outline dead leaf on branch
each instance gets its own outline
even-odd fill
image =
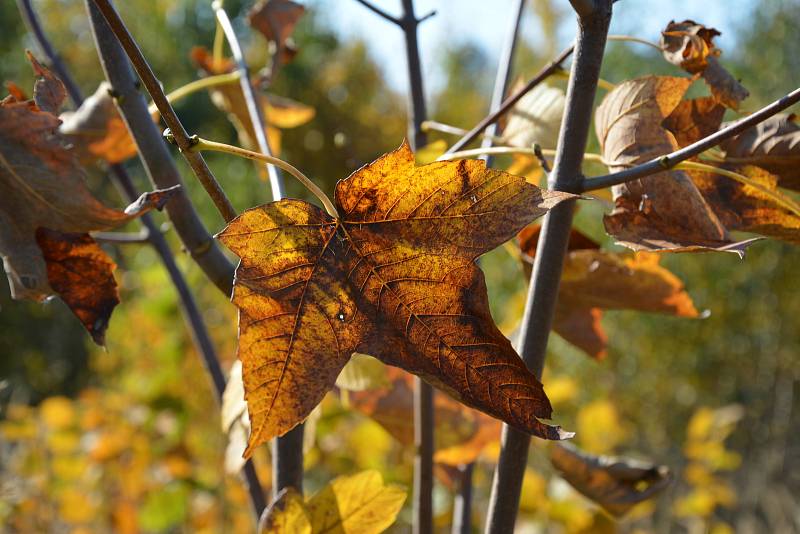
[[[743,165],[756,165],[778,176],[778,186],[800,191],[800,127],[796,121],[796,114],[778,114],[769,118],[755,126],[723,142],[720,147],[725,151],[726,159],[729,163]]]
[[[487,168],[482,161],[439,162],[417,168],[407,143],[336,184],[336,205],[341,218],[335,219],[315,206],[299,200],[283,200],[245,211],[217,236],[241,259],[236,276],[233,300],[240,310],[239,352],[253,431],[247,453],[262,442],[285,433],[303,420],[333,386],[337,376],[354,352],[364,353],[418,375],[461,401],[525,431],[551,440],[566,437],[561,430],[538,421],[551,416],[551,407],[537,378],[529,371],[491,319],[484,278],[474,259],[511,238],[529,222],[573,195],[539,190],[518,177]]]
[[[700,75],[708,85],[715,99],[726,107],[737,109],[740,102],[749,96],[749,92],[720,64],[717,58],[722,52],[714,46],[713,38],[719,36],[720,32],[713,28],[708,28],[691,20],[686,20],[678,23],[672,20],[662,32],[661,43],[664,58],[669,62],[683,69],[688,73]]]
[[[305,501],[300,493],[293,488],[285,488],[263,513],[259,521],[258,530],[259,534],[318,534],[332,532],[347,534],[379,534],[393,524],[406,498],[407,493],[405,489],[395,484],[385,484],[380,473],[375,470],[366,470],[354,475],[337,477],[321,490]]]
[[[94,94],[87,98],[77,110],[62,113],[60,117],[62,121],[59,132],[73,145],[73,149],[82,164],[91,164],[102,158],[112,164],[123,162],[137,154],[137,148],[123,120],[119,114],[110,93],[111,87],[107,82],[102,82]]]
[[[566,340],[580,348],[595,359],[605,358],[607,337],[600,323],[603,309],[625,309],[666,314],[684,317],[698,317],[698,312],[680,280],[668,270],[659,265],[660,255],[652,253],[618,253],[600,250],[599,245],[576,229],[571,233],[560,286],[553,329]],[[528,275],[535,255],[541,226],[530,225],[519,234],[518,239]]]
[[[633,506],[651,498],[666,488],[672,482],[672,475],[667,467],[629,459],[589,454],[567,443],[557,443],[550,447],[550,459],[553,466],[559,471],[560,475],[579,492],[599,505],[610,514],[618,518],[624,516]]]
[[[109,229],[123,224],[153,208],[160,209],[175,189],[147,193],[124,211],[108,208],[96,199],[86,187],[84,172],[58,132],[60,121],[54,114],[39,107],[38,101],[57,112],[66,93],[54,86],[61,83],[46,69],[33,60],[37,77],[32,100],[20,101],[12,95],[0,102],[0,184],[4,193],[0,198],[0,249],[13,298],[42,301],[56,290],[79,317],[96,341],[101,341],[116,292],[109,285],[113,263],[93,242],[86,232]],[[91,273],[67,273],[76,265],[91,269]],[[91,294],[94,283],[103,288],[102,299]],[[73,287],[72,283],[88,284],[88,287]],[[41,233],[37,244],[37,232],[41,229],[49,230]],[[50,273],[57,277],[49,283]],[[90,311],[95,304],[100,307]]]
[[[265,130],[272,153],[280,154],[281,142],[281,129],[293,128],[309,122],[315,115],[314,108],[285,97],[281,97],[270,93],[256,92],[256,96],[263,110],[266,123]],[[239,83],[219,85],[209,91],[213,102],[221,110],[225,112],[235,128],[242,144],[253,149],[256,145],[256,138],[247,106]],[[212,57],[204,47],[194,47],[191,52],[192,59],[201,69],[205,75],[216,75],[232,72],[234,68],[233,62],[226,58],[221,64],[215,64]]]
[[[248,12],[248,20],[249,24],[277,47],[278,57],[278,64],[284,64],[290,62],[297,53],[296,49],[290,38],[295,26],[306,10],[304,6],[289,0],[261,0]]]
[[[545,148],[556,148],[565,102],[565,95],[563,90],[544,84],[540,84],[520,99],[510,112],[508,121],[503,130],[503,137],[509,145],[524,147],[532,147],[535,143]],[[522,86],[524,82],[519,82],[512,93]]]
[[[481,412],[469,408],[445,395],[437,394],[434,398],[434,405],[436,425],[434,461],[440,464],[455,466],[470,463],[476,460],[487,445],[499,439],[501,426],[499,421]],[[412,446],[414,442],[413,403],[413,376],[395,367],[385,367],[384,372],[388,385],[348,394],[349,403],[357,410],[373,419],[404,446]]]
[[[614,187],[615,210],[604,218],[606,230],[623,245],[635,250],[683,252],[708,250],[729,251],[741,254],[750,242],[731,242],[727,231],[686,173],[678,170],[668,170]],[[660,125],[678,106],[691,81],[685,78],[650,76],[624,82],[608,93],[596,112],[596,129],[604,158],[612,173],[675,151],[678,146],[674,135]]]

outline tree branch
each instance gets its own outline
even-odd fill
[[[162,189],[183,183],[168,148],[161,137],[161,133],[149,114],[146,101],[137,88],[137,82],[131,70],[126,56],[102,15],[93,6],[92,0],[86,1],[102,66],[109,82],[120,97],[116,101],[121,114],[136,144],[145,169],[151,182]],[[228,260],[208,233],[183,188],[175,194],[166,207],[171,220],[189,253],[210,279],[227,297],[231,295],[234,270],[233,264]]]
[[[374,5],[370,2],[366,0],[355,0],[360,4],[386,20],[399,26],[403,25],[402,24],[401,20],[391,15],[390,14]]]
[[[460,476],[458,484],[458,492],[455,497],[451,534],[472,534],[472,506],[473,488],[472,481],[475,464],[474,462],[457,467]]]
[[[561,69],[562,63],[573,53],[574,45],[565,49],[554,59],[544,67],[519,90],[505,100],[495,112],[491,113],[481,121],[463,137],[448,149],[447,153],[459,151],[478,137],[489,125],[493,124],[506,113],[526,94],[554,73]]]
[[[599,6],[589,16],[581,17],[566,99],[566,104],[553,172],[550,177],[553,189],[568,192],[579,192],[581,184],[581,166],[592,117],[592,111],[611,15],[611,0],[598,0]],[[574,201],[567,201],[552,209],[544,220],[520,331],[518,344],[523,360],[537,377],[542,377],[547,342],[551,327],[562,269],[571,227],[574,205]],[[493,482],[486,528],[486,532],[494,534],[512,532],[518,511],[520,493],[527,459],[530,436],[503,425],[500,455]]]
[[[752,127],[800,101],[800,87],[745,118],[698,141],[681,149],[625,170],[610,174],[584,179],[582,185],[581,191],[588,191],[600,189],[627,182],[670,169],[682,162],[695,156]]]
[[[92,0],[102,14],[111,30],[118,40],[172,133],[181,152],[198,179],[206,190],[225,221],[228,222],[236,217],[236,213],[230,201],[213,175],[201,155],[190,151],[192,142],[190,138],[169,102],[151,68],[117,12],[109,0]]]

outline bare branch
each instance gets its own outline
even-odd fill
[[[472,505],[473,489],[472,482],[475,463],[470,463],[458,466],[459,479],[458,484],[458,492],[455,497],[453,508],[453,514],[451,534],[470,534],[473,532],[472,527]]]
[[[459,151],[478,137],[489,125],[493,124],[506,113],[526,94],[550,76],[561,69],[562,63],[573,53],[574,45],[565,49],[554,59],[544,67],[519,90],[515,93],[507,98],[495,112],[491,113],[481,121],[466,135],[448,149],[447,153]]]
[[[600,189],[627,182],[670,169],[682,162],[718,145],[724,141],[752,127],[800,101],[800,87],[785,96],[743,119],[709,136],[681,149],[625,170],[610,174],[584,179],[581,191],[588,191]]]
[[[397,25],[402,27],[402,23],[400,19],[391,15],[383,10],[374,5],[370,2],[366,0],[355,0],[360,4],[367,8],[384,19]]]
[[[592,117],[592,111],[611,15],[611,0],[597,0],[601,5],[588,16],[580,19],[573,63],[566,98],[566,104],[553,172],[550,177],[553,189],[568,192],[579,191],[581,183],[580,172]],[[563,203],[549,211],[543,224],[519,335],[518,348],[525,363],[538,378],[542,375],[547,342],[551,328],[562,270],[573,217],[574,201]],[[501,452],[493,481],[486,527],[486,532],[494,534],[512,532],[518,511],[521,488],[527,459],[530,436],[503,425]]]
[[[421,17],[416,20],[416,23],[419,24],[431,18],[437,14],[437,10],[433,10]]]
[[[92,0],[104,17],[112,31],[119,41],[162,116],[175,137],[176,142],[182,154],[209,195],[226,222],[236,217],[236,213],[230,201],[213,175],[201,155],[190,151],[191,143],[190,138],[169,102],[151,68],[117,12],[109,0]]]

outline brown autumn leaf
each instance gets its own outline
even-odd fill
[[[469,408],[445,395],[434,395],[434,405],[436,425],[434,462],[454,466],[474,462],[488,444],[499,439],[501,422],[483,413]],[[413,409],[413,376],[397,368],[389,367],[384,371],[388,382],[386,386],[360,391],[348,393],[349,402],[352,407],[374,420],[403,445],[410,446],[414,444]]]
[[[702,97],[681,101],[667,117],[662,122],[662,126],[672,133],[678,147],[682,148],[714,133],[719,129],[726,109],[712,97]]]
[[[40,64],[30,51],[26,51],[26,55],[33,68],[36,79],[34,83],[33,100],[35,104],[40,110],[56,114],[66,98],[66,91],[60,80],[47,68]]]
[[[84,288],[68,287],[68,282],[75,281],[103,286],[113,267],[110,259],[100,257],[98,250],[91,247],[85,232],[108,229],[123,224],[151,209],[162,207],[175,189],[147,193],[123,211],[106,207],[91,194],[84,181],[85,172],[58,132],[60,121],[52,112],[42,110],[36,102],[43,102],[56,112],[61,103],[53,99],[59,96],[63,100],[65,92],[54,87],[59,81],[46,69],[33,60],[37,77],[33,100],[19,101],[12,95],[0,102],[0,184],[4,193],[0,198],[0,250],[11,289],[12,298],[42,301],[56,290],[84,323],[95,340],[102,340],[104,327],[107,323],[105,303],[95,311],[97,318],[89,323],[86,309],[92,305],[94,297]],[[63,269],[78,263],[84,266],[93,261],[92,273],[100,273],[96,279],[85,274],[68,279]],[[56,238],[54,233],[42,233],[42,240],[37,244],[37,232],[41,227],[55,232],[85,235],[85,239],[76,236]],[[50,286],[49,272],[60,275]],[[78,295],[84,295],[87,300],[79,302]],[[71,247],[64,240],[74,242]],[[109,298],[97,303],[110,302]]]
[[[558,334],[596,359],[605,358],[607,337],[600,324],[603,309],[624,309],[673,315],[681,317],[695,317],[699,315],[691,299],[680,280],[668,270],[659,265],[660,255],[646,252],[632,253],[618,253],[600,250],[598,244],[577,230],[573,230],[570,236],[559,292],[553,328]],[[527,274],[535,256],[541,225],[529,225],[519,234],[518,239]]]
[[[721,52],[714,44],[713,39],[721,33],[713,28],[708,28],[691,20],[687,20],[677,23],[672,20],[662,32],[661,43],[664,59],[691,74],[700,75],[708,85],[716,101],[731,109],[737,109],[740,102],[749,96],[749,92],[721,65],[717,59]]]
[[[666,488],[671,482],[673,477],[667,467],[630,459],[589,454],[568,443],[557,443],[550,447],[550,461],[563,478],[579,492],[599,505],[610,514],[618,518],[624,516],[633,506],[651,498]]]
[[[257,91],[256,95],[264,112],[266,124],[266,133],[272,152],[276,154],[280,153],[281,136],[280,129],[294,128],[310,121],[315,115],[314,108],[285,97]],[[217,107],[228,114],[229,119],[236,129],[242,144],[251,148],[256,146],[256,139],[246,102],[242,93],[239,83],[217,86],[210,90],[211,99]],[[232,61],[226,59],[220,64],[215,64],[212,57],[204,47],[194,47],[191,52],[192,59],[206,75],[216,75],[232,72],[234,68]]]
[[[683,252],[709,250],[731,251],[740,254],[749,242],[735,243],[729,240],[728,232],[708,205],[688,175],[679,169],[660,172],[613,188],[615,210],[604,218],[606,230],[621,244],[635,250]],[[596,131],[601,145],[603,157],[612,172],[653,159],[677,149],[677,142],[673,134],[661,125],[662,121],[673,113],[692,80],[685,78],[650,76],[624,82],[608,93],[596,112]]]
[[[761,167],[777,176],[779,186],[800,191],[800,125],[796,122],[796,114],[778,114],[723,142],[720,146],[725,152],[727,162],[739,165],[755,165]]]
[[[59,129],[61,134],[73,144],[73,148],[81,164],[90,164],[102,159],[112,164],[122,162],[136,155],[137,148],[123,120],[119,114],[110,93],[111,87],[107,82],[102,82],[94,94],[86,99],[78,110],[65,112],[60,115],[62,123]]]
[[[217,237],[240,258],[232,301],[240,308],[239,352],[252,427],[248,454],[260,443],[287,432],[304,419],[334,384],[337,376],[354,352],[372,355],[384,362],[412,372],[465,403],[532,434],[551,439],[562,439],[565,433],[538,420],[551,416],[551,407],[538,380],[526,367],[491,319],[483,274],[475,263],[477,257],[508,240],[533,219],[573,195],[541,190],[518,177],[490,169],[481,161],[438,162],[417,168],[407,143],[337,183],[335,199],[340,218],[334,218],[312,205],[298,200],[283,200],[248,210],[228,225]]]
[[[279,64],[289,63],[297,51],[290,39],[295,26],[304,13],[305,7],[290,0],[261,0],[248,12],[248,21],[251,26],[258,31],[270,42],[274,43],[277,48]]]

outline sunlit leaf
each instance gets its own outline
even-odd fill
[[[511,145],[525,147],[532,147],[535,143],[545,148],[555,148],[558,138],[565,102],[565,94],[562,90],[543,83],[538,85],[519,100],[509,114],[509,119],[503,131],[503,138]]]

